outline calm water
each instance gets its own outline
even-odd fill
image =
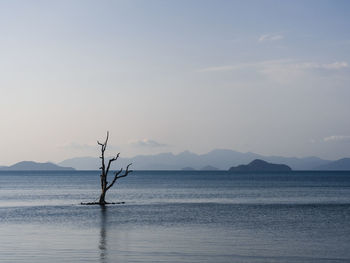
[[[98,206],[82,206],[78,203],[94,201],[99,195],[99,172],[74,172],[0,172],[0,262],[350,262],[350,172],[297,172],[282,174],[232,174],[225,172],[135,172],[122,179],[107,193],[108,201],[126,201],[124,205],[107,206],[104,210]]]

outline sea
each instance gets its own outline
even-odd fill
[[[0,171],[0,262],[134,262],[241,262],[245,263],[264,262],[350,262],[350,172],[307,171],[264,173],[232,173],[225,171],[136,171],[121,179],[107,192],[106,201],[125,203],[105,207],[81,205],[81,202],[93,202],[99,198],[99,171]]]

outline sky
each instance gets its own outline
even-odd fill
[[[217,1],[179,1],[92,1],[86,0],[64,1],[0,0],[0,165],[8,165],[24,160],[60,162],[64,159],[81,156],[97,156],[100,152],[95,140],[104,140],[107,129],[110,133],[109,154],[121,152],[121,156],[128,157],[140,154],[154,154],[164,152],[178,153],[187,150],[201,154],[218,148],[269,155],[294,156],[298,157],[313,156],[329,159],[336,159],[350,156],[350,1],[327,1]]]

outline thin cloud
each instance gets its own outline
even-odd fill
[[[259,44],[260,43],[265,42],[269,42],[281,40],[285,37],[284,36],[280,34],[263,34],[265,35],[261,35],[258,39]]]
[[[305,69],[318,69],[333,70],[337,70],[341,69],[346,68],[348,67],[348,63],[344,61],[340,62],[337,62],[325,64],[315,63],[304,63],[296,64],[295,66],[296,68]]]
[[[279,64],[286,63],[291,60],[268,60],[264,61],[252,62],[244,63],[240,63],[229,65],[217,66],[202,68],[197,70],[197,72],[217,72],[232,71],[245,69],[260,68],[264,67],[270,64]]]
[[[229,65],[217,66],[202,68],[196,71],[200,73],[209,72],[225,72],[248,69],[249,70],[254,70],[257,72],[270,77],[282,75],[284,76],[289,74],[296,75],[294,74],[300,75],[301,73],[305,73],[309,71],[325,70],[330,71],[335,71],[344,69],[349,67],[349,64],[345,61],[338,61],[329,63],[307,62],[303,62],[295,60],[289,59],[283,59],[279,60],[272,60],[260,61],[248,63],[241,63]]]
[[[295,60],[272,60],[268,61],[258,62],[255,64],[257,67],[270,68],[291,69],[304,70],[315,70],[319,69],[328,70],[339,70],[345,68],[349,66],[347,62],[343,61],[338,62],[340,61],[329,63],[305,62],[299,62]]]
[[[230,65],[226,66],[218,66],[203,68],[196,71],[199,72],[216,72],[231,71],[239,69],[240,67],[239,65],[233,66],[235,65]]]
[[[169,146],[166,144],[160,143],[154,140],[148,139],[142,139],[144,140],[131,141],[130,144],[134,146],[141,147],[153,148]]]
[[[350,141],[350,135],[334,135],[327,137],[323,138],[323,141],[328,142],[346,141]]]
[[[324,75],[325,71],[333,74],[340,70],[344,69],[348,67],[348,63],[343,61],[338,62],[326,63],[311,62],[289,61],[279,61],[275,62],[269,62],[263,63],[261,67],[257,68],[258,72],[270,79],[282,83],[288,83],[302,78],[308,76],[317,76]]]

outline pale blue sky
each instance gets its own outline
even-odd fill
[[[0,164],[9,164],[22,160],[57,161],[76,156],[98,155],[95,139],[103,139],[107,129],[111,132],[111,151],[121,151],[123,156],[188,150],[202,154],[216,148],[226,148],[244,152],[249,151],[267,155],[300,156],[316,156],[333,159],[350,156],[350,29],[350,1],[116,1],[0,1],[0,117],[1,123]]]

